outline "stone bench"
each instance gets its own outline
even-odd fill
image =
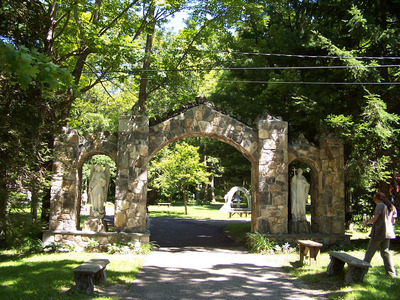
[[[297,242],[300,246],[300,261],[303,262],[304,258],[305,257],[309,256],[309,264],[311,265],[315,264],[319,264],[320,250],[320,249],[323,245],[323,244],[310,240],[297,240]]]
[[[84,293],[89,294],[93,293],[94,289],[94,284],[105,283],[106,279],[105,268],[111,262],[107,259],[92,259],[89,261],[84,263],[77,267],[73,269],[75,276],[75,282],[76,284],[74,290],[80,292]]]
[[[347,272],[345,276],[345,283],[350,284],[356,282],[362,282],[365,274],[366,274],[371,266],[369,263],[343,252],[332,251],[329,253],[330,257],[330,262],[327,268],[328,275],[332,275],[344,272],[343,271],[344,265],[346,262],[348,266]]]
[[[244,215],[245,213],[246,218],[248,214],[251,214],[251,211],[249,210],[238,210],[232,209],[234,210],[229,211],[229,218],[230,218],[235,214],[239,214],[240,216],[241,218],[243,213]]]
[[[171,205],[171,203],[158,203],[158,207],[162,206],[166,206],[170,207]]]

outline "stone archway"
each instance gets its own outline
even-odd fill
[[[216,110],[210,105],[203,104],[187,110],[151,127],[147,116],[123,116],[120,121],[120,129],[118,166],[120,176],[117,180],[117,190],[115,223],[117,230],[126,230],[134,232],[145,232],[145,213],[147,190],[147,164],[157,151],[166,145],[180,139],[188,137],[210,137],[220,140],[233,146],[249,160],[252,166],[252,228],[256,231],[277,233],[287,233],[287,208],[288,189],[287,176],[287,122],[266,115],[255,122],[255,128],[250,127],[239,121]]]
[[[210,104],[201,104],[173,116],[157,124],[151,125],[147,116],[133,111],[120,117],[118,136],[100,133],[87,138],[80,137],[75,131],[66,129],[57,141],[55,148],[58,158],[54,165],[55,173],[51,191],[51,208],[50,229],[46,232],[47,236],[58,236],[59,240],[67,239],[68,234],[81,237],[85,234],[76,231],[76,207],[79,202],[79,167],[90,155],[102,153],[108,155],[116,161],[117,169],[114,226],[115,232],[103,236],[104,243],[117,239],[144,242],[149,241],[149,234],[146,230],[147,168],[149,160],[164,146],[177,140],[189,137],[211,137],[231,145],[246,157],[251,164],[252,230],[267,234],[276,239],[292,241],[299,237],[288,235],[288,171],[289,164],[296,159],[305,163],[313,170],[313,187],[312,196],[314,204],[315,233],[322,234],[314,239],[322,240],[344,239],[344,198],[343,147],[340,141],[329,137],[321,137],[319,148],[300,138],[288,145],[288,123],[268,115],[262,115],[250,126],[216,110]]]

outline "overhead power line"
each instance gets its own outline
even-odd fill
[[[341,56],[319,55],[311,55],[293,54],[271,53],[246,52],[226,51],[225,52],[221,51],[221,53],[234,54],[248,55],[263,56],[276,56],[287,57],[308,58],[315,58],[336,59],[358,59],[363,60],[361,59],[376,60],[400,60],[400,57],[396,56]]]
[[[273,67],[232,67],[210,68],[194,68],[172,69],[166,69],[138,70],[133,71],[135,72],[173,72],[196,71],[221,71],[244,70],[290,70],[313,69],[343,69],[366,68],[387,68],[400,67],[400,64],[394,64],[390,65],[362,65],[340,66],[289,66],[277,67],[279,66]]]
[[[400,85],[400,82],[319,82],[297,81],[260,81],[240,80],[215,80],[215,82],[239,83],[247,83],[268,84],[289,84],[310,85]],[[212,81],[214,80],[210,80],[208,81]]]

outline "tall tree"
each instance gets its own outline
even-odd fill
[[[399,57],[399,28],[397,4],[391,1],[379,1],[369,5],[362,1],[269,1],[257,1],[257,5],[245,7],[242,19],[236,23],[237,34],[227,45],[225,37],[223,44],[229,53],[223,65],[231,70],[222,72],[213,100],[245,119],[254,119],[259,112],[267,109],[271,114],[282,116],[290,125],[290,138],[302,133],[311,141],[317,142],[316,137],[325,132],[335,132],[345,140],[347,193],[358,199],[370,198],[370,190],[377,187],[378,179],[382,180],[381,187],[387,182],[388,174],[394,174],[399,165],[398,146],[398,116],[400,112],[398,104],[399,74],[395,61],[389,57]],[[361,172],[369,169],[368,176]],[[354,157],[364,157],[355,162]]]
[[[169,150],[166,148],[166,153],[158,160],[153,160],[150,166],[151,177],[154,177],[154,184],[156,188],[160,189],[165,196],[170,197],[174,194],[180,193],[184,201],[185,211],[185,215],[187,212],[188,193],[191,189],[195,189],[199,184],[208,184],[210,173],[206,172],[206,167],[201,160],[198,151],[198,147],[191,146],[185,142],[180,143],[175,143],[173,149]]]
[[[2,96],[0,100],[0,113],[1,117],[0,126],[0,233],[0,248],[5,246],[7,227],[7,205],[9,188],[21,183],[32,192],[32,220],[36,221],[37,207],[37,195],[39,187],[45,188],[44,182],[48,179],[45,165],[50,156],[50,149],[44,142],[51,132],[47,124],[52,121],[53,116],[50,108],[57,105],[57,93],[69,87],[71,77],[67,70],[60,68],[51,62],[49,58],[37,51],[22,47],[16,49],[11,45],[0,41],[0,91]]]

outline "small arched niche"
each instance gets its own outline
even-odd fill
[[[289,192],[288,211],[289,233],[316,233],[318,230],[316,221],[317,219],[315,215],[318,196],[317,197],[318,172],[311,162],[301,159],[296,159],[289,164]],[[296,191],[296,186],[298,190],[300,185],[305,191],[306,196],[302,204],[296,203],[299,199],[296,199],[296,192],[301,193],[304,191]],[[306,215],[304,221],[298,214],[302,215],[303,211]],[[304,207],[296,208],[296,204]]]
[[[99,153],[93,152],[94,153],[89,153],[82,158],[78,167],[78,182],[76,207],[77,215],[77,222],[76,226],[77,230],[82,230],[83,224],[88,218],[90,214],[92,203],[92,198],[90,200],[89,185],[91,170],[94,166],[100,165],[104,170],[107,165],[110,175],[107,190],[107,197],[104,204],[105,208],[105,215],[104,219],[106,231],[112,231],[114,215],[116,177],[117,167],[113,158],[103,153]]]

